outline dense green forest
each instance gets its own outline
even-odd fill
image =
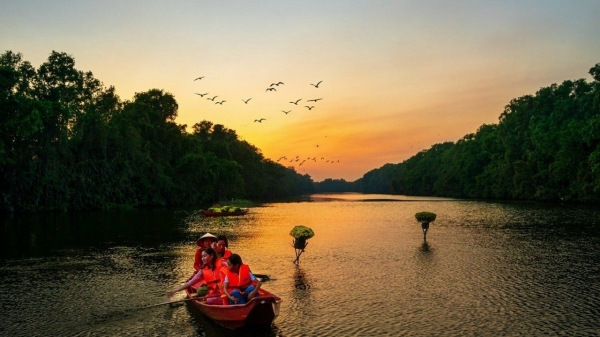
[[[172,94],[156,89],[136,93],[132,100],[121,100],[112,86],[107,88],[92,73],[76,70],[73,56],[53,51],[48,59],[36,69],[18,53],[8,51],[0,56],[0,211],[29,211],[157,206],[197,205],[233,197],[255,199],[279,198],[314,192],[353,192],[441,196],[467,198],[553,201],[557,200],[600,203],[600,63],[589,69],[593,82],[582,79],[542,88],[535,94],[512,99],[500,116],[498,124],[484,125],[456,142],[437,144],[398,164],[388,164],[367,173],[355,182],[329,178],[316,184],[311,178],[263,157],[259,149],[239,138],[234,130],[203,120],[194,125],[190,134],[186,125],[175,124],[179,106]]]
[[[592,203],[600,203],[600,64],[596,64],[589,72],[594,80],[590,83],[584,79],[564,81],[561,85],[554,84],[542,88],[534,95],[527,95],[512,100],[500,115],[498,124],[482,125],[476,132],[465,136],[456,142],[437,144],[398,164],[388,164],[369,172],[356,182],[332,181],[317,183],[317,190],[325,192],[327,186],[341,190],[369,193],[386,193],[412,195],[547,201],[559,200]]]
[[[8,51],[0,56],[0,211],[29,211],[108,208],[125,205],[129,207],[154,206],[195,205],[234,197],[257,199],[282,197],[313,192],[314,186],[311,178],[263,157],[259,149],[239,138],[234,130],[203,120],[194,125],[191,133],[186,132],[187,126],[176,124],[178,105],[173,95],[158,89],[136,93],[132,100],[121,100],[112,86],[107,88],[92,73],[76,70],[73,56],[53,51],[47,60],[36,69],[18,53]]]

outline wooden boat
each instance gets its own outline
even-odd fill
[[[210,305],[201,300],[191,300],[187,302],[191,304],[206,316],[222,326],[231,329],[237,329],[246,326],[267,325],[271,325],[273,321],[279,314],[281,298],[261,288],[258,297],[251,299],[247,304],[225,305]],[[187,297],[190,298],[195,295],[194,288],[187,288],[186,293]]]
[[[201,213],[205,216],[209,217],[226,216],[238,216],[247,214],[249,210],[250,209],[246,208],[240,211],[228,212],[216,212],[208,210],[201,210]]]

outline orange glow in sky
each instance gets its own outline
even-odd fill
[[[67,52],[75,57],[77,69],[91,72],[107,86],[113,85],[122,99],[131,99],[134,93],[156,88],[172,93],[179,103],[178,123],[190,126],[205,119],[235,130],[240,137],[259,148],[266,157],[275,161],[285,155],[289,160],[279,162],[309,175],[316,181],[330,178],[354,181],[367,172],[388,163],[398,163],[437,143],[457,140],[484,124],[496,123],[504,107],[511,99],[534,93],[541,87],[569,79],[589,78],[587,71],[600,60],[600,46],[598,42],[600,1],[471,2],[372,1],[181,1],[169,2],[150,0],[141,5],[130,2],[85,2],[61,0],[57,1],[3,1],[0,25],[0,47],[20,53],[36,67],[46,60],[52,50]],[[273,82],[285,82],[273,91],[265,91]],[[310,111],[307,100],[321,98]],[[288,162],[298,155],[299,162]],[[318,88],[310,85],[322,81]],[[301,99],[298,105],[288,103]],[[206,98],[218,96],[214,102]]]

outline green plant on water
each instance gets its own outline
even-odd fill
[[[295,227],[290,231],[290,235],[295,238],[292,242],[292,244],[295,249],[296,255],[296,259],[292,262],[299,265],[299,260],[300,256],[304,251],[308,244],[307,240],[311,238],[315,235],[313,230],[311,228],[301,225]]]
[[[313,230],[311,228],[301,225],[297,226],[296,226],[290,231],[290,235],[296,239],[298,239],[302,238],[307,239],[311,238],[315,235]]]
[[[429,212],[419,212],[415,214],[415,219],[416,217],[417,221],[421,223],[421,225],[424,237],[424,240],[426,240],[426,236],[428,231],[430,222],[431,222],[435,221],[436,217],[437,217],[435,213]]]
[[[216,213],[220,213],[237,212],[245,210],[241,207],[229,205],[226,205],[222,206],[215,206],[208,208],[208,210]]]
[[[418,222],[425,223],[429,223],[435,221],[436,217],[436,214],[431,212],[427,212],[423,211],[425,212],[419,212],[415,214],[415,217]]]

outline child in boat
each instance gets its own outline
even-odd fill
[[[232,254],[227,261],[227,266],[221,268],[221,272],[222,292],[223,304],[244,304],[253,298],[258,297],[258,291],[261,286],[261,282],[252,274],[248,265],[242,263],[241,257],[237,254]]]
[[[219,269],[223,266],[226,266],[226,262],[228,258],[232,255],[231,251],[228,248],[228,240],[226,236],[224,235],[220,235],[217,237],[217,241],[215,245],[215,251],[216,251],[219,258],[216,264]]]
[[[196,272],[200,270],[201,264],[202,266],[201,254],[204,249],[211,248],[213,243],[217,242],[217,237],[209,233],[206,233],[201,237],[197,240],[197,244],[198,248],[195,254],[194,263],[194,269]]]
[[[202,264],[198,272],[184,284],[168,292],[167,291],[167,296],[172,297],[175,293],[191,287],[196,287],[201,284],[204,284],[207,288],[207,292],[204,294],[198,294],[205,297],[207,304],[222,304],[220,289],[219,285],[220,283],[220,273],[218,268],[214,263],[217,259],[217,254],[213,248],[207,248],[201,251],[201,258]]]

